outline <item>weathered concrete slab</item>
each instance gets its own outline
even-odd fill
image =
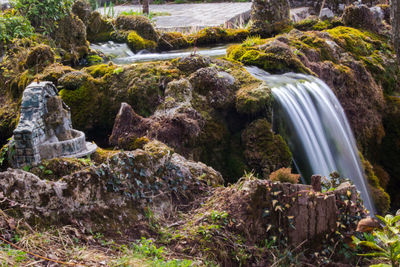
[[[227,22],[234,20],[240,20],[241,16],[244,20],[250,18],[251,2],[244,3],[212,3],[190,4],[174,4],[154,5],[150,5],[150,12],[165,12],[170,14],[170,16],[159,16],[154,18],[157,29],[184,29],[182,28],[190,29],[191,27],[198,28],[223,25]],[[141,11],[141,5],[124,5],[114,7],[115,16],[118,16],[121,12],[133,10],[134,11]],[[103,14],[104,12],[104,8],[100,8],[96,10]]]

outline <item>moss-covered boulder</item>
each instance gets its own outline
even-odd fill
[[[189,47],[190,45],[185,35],[179,32],[165,32],[161,34],[157,45],[159,50],[163,51],[180,49]]]
[[[383,32],[384,26],[382,22],[382,18],[375,14],[377,12],[384,12],[378,7],[374,7],[380,10],[374,11],[369,8],[365,5],[349,5],[344,11],[342,18],[343,21],[346,26],[348,26],[368,30],[372,32],[379,33]]]
[[[130,49],[135,52],[146,49],[147,50],[155,50],[155,49],[157,46],[157,44],[153,41],[145,39],[142,38],[138,33],[134,31],[130,31],[127,35],[126,37],[127,43]]]
[[[58,79],[58,85],[62,88],[64,88],[68,90],[74,90],[80,87],[89,79],[89,75],[87,73],[80,71],[73,71],[67,73]]]
[[[242,140],[245,148],[244,155],[250,168],[263,177],[267,178],[271,172],[275,171],[283,167],[290,167],[292,155],[286,143],[280,135],[273,133],[270,123],[265,119],[260,119],[253,122],[246,128],[242,134]]]
[[[89,44],[86,38],[86,27],[82,20],[78,16],[70,15],[65,17],[58,22],[58,28],[55,34],[55,40],[58,45],[64,50],[63,57],[64,62],[73,64],[77,62],[77,60],[88,54],[89,50]]]
[[[113,25],[113,21],[112,20],[103,18],[99,12],[95,11],[96,12],[92,12],[87,24],[87,39],[92,42],[102,42],[107,41],[111,39],[111,34],[114,30]]]
[[[192,55],[190,56],[178,59],[173,61],[175,65],[176,65],[178,69],[187,74],[190,74],[202,68],[209,67],[211,63],[211,61],[209,57],[205,57],[197,55]]]
[[[55,54],[49,45],[40,45],[35,47],[28,53],[26,60],[26,64],[28,68],[36,68],[39,70],[37,71],[42,71],[44,67],[45,67],[55,62]]]
[[[269,111],[271,108],[272,100],[273,98],[271,90],[265,83],[256,83],[240,88],[236,93],[236,108],[239,113],[248,114],[256,114],[265,111]]]
[[[148,40],[155,41],[155,43],[158,39],[158,35],[153,26],[151,22],[147,17],[143,16],[135,16],[121,15],[117,17],[116,21],[116,25],[117,29],[121,30],[130,31],[134,31],[142,37]]]
[[[208,101],[210,105],[216,108],[227,108],[233,105],[234,101],[236,88],[235,85],[235,78],[228,73],[223,71],[219,71],[214,67],[210,67],[206,68],[202,68],[198,70],[190,76],[190,81],[193,86],[194,90],[200,94],[206,96]]]

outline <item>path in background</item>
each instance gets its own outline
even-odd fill
[[[156,24],[156,28],[161,29],[189,29],[193,27],[201,28],[213,26],[219,26],[224,24],[229,21],[236,21],[242,16],[243,19],[249,19],[251,7],[251,2],[246,2],[244,3],[211,3],[189,4],[172,4],[150,5],[150,12],[165,12],[170,14],[170,16],[158,16],[153,18]],[[114,7],[115,16],[124,11],[141,11],[141,5],[123,5]],[[104,8],[99,8],[98,10],[102,15],[104,12]]]

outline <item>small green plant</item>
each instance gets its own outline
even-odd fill
[[[20,38],[29,37],[34,34],[34,29],[31,25],[28,19],[24,17],[17,14],[14,10],[7,12],[0,15],[0,42],[6,43],[10,41],[15,38]]]
[[[164,259],[164,253],[165,247],[163,246],[159,247],[158,249],[156,245],[154,245],[153,240],[142,237],[143,238],[139,241],[135,243],[133,243],[133,249],[138,253],[145,255],[145,256],[154,258],[159,259]]]
[[[245,47],[249,47],[262,44],[264,43],[260,36],[248,36],[245,41],[244,41],[242,45]]]
[[[215,211],[213,210],[211,213],[211,219],[214,223],[223,222],[225,224],[229,223],[228,222],[228,218],[229,214],[226,212],[225,211],[221,212]]]
[[[399,266],[400,260],[400,226],[399,222],[400,218],[400,215],[395,216],[388,214],[384,218],[378,215],[376,217],[384,223],[384,227],[381,229],[374,230],[372,236],[363,241],[353,236],[353,241],[356,246],[370,249],[373,252],[364,253],[359,256],[372,257],[386,262],[381,264],[375,265],[371,265],[376,267],[381,266]],[[391,265],[385,263],[390,262]]]
[[[104,17],[109,17],[113,18],[115,14],[114,5],[111,1],[109,6],[107,6],[107,2],[105,2],[104,7]]]
[[[289,183],[296,184],[299,182],[300,176],[299,174],[292,174],[292,172],[291,168],[282,168],[272,173],[271,173],[269,178],[271,179],[269,180],[276,182],[278,181],[283,183],[287,182]]]
[[[334,172],[329,175],[329,178],[325,177],[322,178],[321,182],[322,188],[322,192],[328,192],[336,190],[337,187],[341,184],[345,182],[353,183],[348,179],[343,177],[339,174],[340,173]]]
[[[121,12],[121,15],[136,16],[147,16],[150,20],[157,16],[171,16],[171,14],[167,12],[151,12],[150,10],[149,14],[145,14],[141,11],[134,10],[131,10],[127,11]]]

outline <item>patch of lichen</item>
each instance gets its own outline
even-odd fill
[[[382,215],[386,214],[390,207],[390,197],[381,186],[380,184],[380,180],[376,175],[373,167],[368,160],[364,159],[364,158],[360,153],[362,163],[367,179],[372,198],[378,213]]]
[[[90,158],[95,164],[100,165],[104,163],[107,163],[111,157],[112,158],[115,155],[121,152],[122,151],[117,150],[113,150],[98,148],[95,153],[92,154]]]

